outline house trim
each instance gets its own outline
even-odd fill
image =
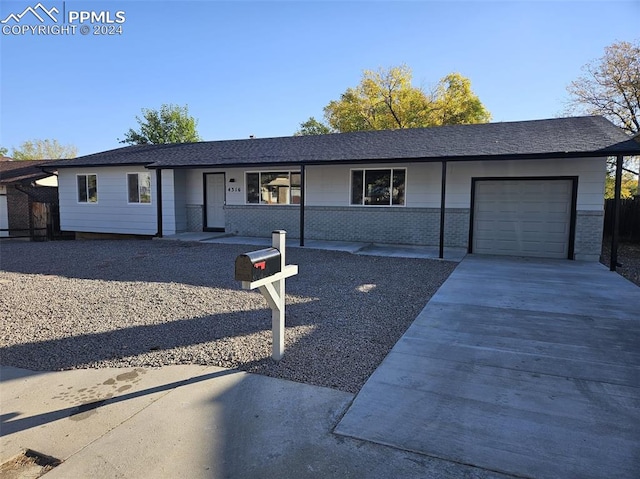
[[[156,236],[162,239],[163,235],[163,212],[162,189],[162,169],[156,169],[156,190],[157,199],[156,203],[157,207],[157,232]]]
[[[300,197],[300,215],[299,224],[300,232],[299,245],[304,248],[305,236],[305,199],[306,181],[305,177],[306,173],[306,169],[304,164],[300,164],[300,182],[301,186]]]
[[[613,150],[599,151],[590,151],[567,152],[539,153],[528,154],[518,153],[494,155],[489,154],[485,155],[442,156],[434,157],[406,157],[366,159],[356,158],[320,160],[307,160],[302,163],[308,166],[339,165],[355,165],[364,164],[373,165],[377,164],[408,163],[436,163],[444,161],[453,162],[508,161],[533,160],[572,159],[597,158],[608,157],[620,155],[625,156],[633,156],[634,152]],[[293,161],[282,160],[245,162],[230,162],[179,164],[172,164],[167,162],[147,163],[140,165],[150,169],[168,168],[172,169],[215,168],[252,168],[259,172],[261,168],[292,168],[301,164],[300,159]],[[122,166],[120,165],[101,165],[105,166]],[[84,166],[95,166],[88,164]]]
[[[445,226],[445,219],[446,197],[446,185],[447,163],[446,161],[442,161],[441,184],[441,194],[440,215],[439,248],[439,258],[442,259],[444,258]]]

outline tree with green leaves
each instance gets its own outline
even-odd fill
[[[490,121],[491,115],[471,89],[471,83],[469,79],[464,77],[458,73],[452,73],[441,79],[432,96],[432,119],[436,124],[445,125],[465,124],[486,123]]]
[[[134,145],[139,144],[159,144],[184,143],[202,141],[197,131],[197,120],[188,114],[188,106],[181,107],[177,105],[169,104],[163,104],[159,110],[142,108],[143,118],[136,117],[139,126],[138,130],[130,129],[125,133],[125,137],[118,142]]]
[[[8,149],[4,147],[0,147],[0,157],[3,157],[7,155],[8,151]]]
[[[481,123],[490,121],[490,114],[471,89],[471,81],[456,72],[448,75],[441,80],[433,92],[427,93],[421,88],[412,86],[412,73],[409,67],[403,65],[375,71],[365,70],[361,81],[358,86],[346,90],[338,100],[331,101],[324,109],[325,123],[321,123],[312,118],[300,126],[310,125],[314,128],[301,128],[297,134],[319,134],[327,132],[340,132],[425,127],[455,124]]]
[[[322,134],[334,133],[331,128],[315,119],[314,117],[310,117],[307,121],[300,123],[300,129],[294,133],[294,136],[319,135]]]
[[[73,145],[62,145],[57,140],[43,139],[45,140],[36,139],[23,142],[19,148],[13,148],[10,156],[15,160],[39,160],[75,158],[77,155],[77,148]]]

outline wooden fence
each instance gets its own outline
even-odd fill
[[[8,228],[0,230],[0,237],[21,238],[30,238],[34,241],[41,241],[72,238],[73,234],[61,233],[60,224],[57,188],[18,185],[10,187],[8,198],[7,208],[9,223]]]
[[[620,239],[624,241],[640,242],[640,196],[633,199],[625,199],[621,200],[619,222],[619,231]],[[607,199],[605,203],[605,235],[610,236],[613,229],[614,207],[614,199]]]

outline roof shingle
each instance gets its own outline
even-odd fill
[[[372,162],[411,160],[423,161],[524,158],[630,155],[640,154],[640,144],[603,117],[591,116],[515,122],[447,126],[427,128],[372,131],[321,135],[216,141],[180,144],[131,146],[53,163],[58,167],[144,164],[151,168],[235,166]]]
[[[51,176],[51,173],[46,173],[39,167],[52,163],[51,160],[24,160],[20,161],[0,161],[0,184],[6,184],[28,182]]]

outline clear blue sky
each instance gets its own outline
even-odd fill
[[[556,117],[563,111],[567,84],[579,76],[583,65],[602,56],[605,46],[619,40],[636,41],[640,36],[640,1],[606,1],[592,2],[564,1],[322,1],[146,1],[102,0],[68,1],[54,0],[0,1],[0,21],[41,1],[45,8],[68,11],[125,12],[122,36],[69,35],[0,35],[0,147],[19,147],[24,140],[49,138],[77,146],[81,155],[123,146],[116,141],[131,127],[136,127],[142,108],[159,108],[163,103],[188,104],[204,140],[292,135],[309,115],[321,119],[324,105],[361,80],[362,70],[406,64],[413,69],[414,84],[429,88],[449,72],[459,72],[471,80],[473,89],[492,114],[494,122]],[[25,16],[21,23],[38,24],[34,17]]]

